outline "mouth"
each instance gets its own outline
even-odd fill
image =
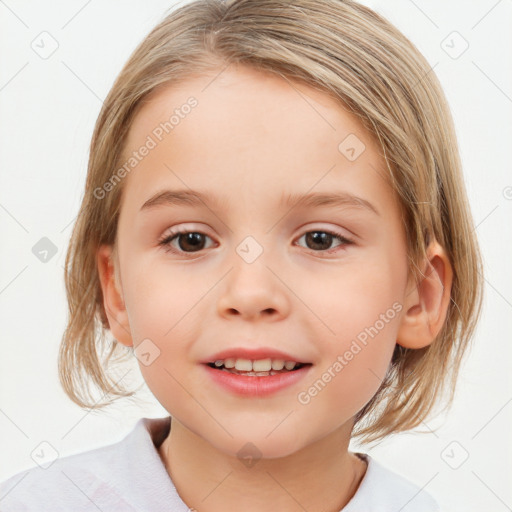
[[[311,366],[313,363],[306,363],[269,358],[256,360],[237,358],[226,358],[206,363],[206,365],[213,369],[232,374],[253,377],[266,377],[275,375],[292,373],[306,366]]]

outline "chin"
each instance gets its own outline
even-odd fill
[[[281,436],[272,434],[268,438],[265,433],[260,433],[257,435],[236,436],[228,441],[224,438],[220,444],[211,443],[218,449],[227,455],[238,459],[243,463],[250,467],[261,459],[278,459],[287,457],[295,453],[303,447],[299,446],[296,441],[290,438],[290,435]]]

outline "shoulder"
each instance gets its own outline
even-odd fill
[[[403,512],[440,512],[440,507],[436,500],[425,490],[402,476],[385,467],[367,454],[358,454],[367,461],[368,465],[366,473],[356,493],[347,505],[343,508],[342,512],[356,512],[362,510],[369,512],[395,512],[399,510]]]
[[[115,456],[119,448],[118,443],[88,451],[56,459],[51,465],[33,467],[12,476],[0,484],[0,509],[5,512],[16,511],[27,511],[45,510],[50,504],[53,510],[94,510],[99,510],[94,505],[94,500],[107,492],[115,500],[116,492],[108,468],[116,469]],[[127,507],[127,511],[135,510]]]
[[[129,434],[118,442],[80,453],[66,456],[57,459],[45,469],[39,466],[20,472],[0,483],[0,511],[5,512],[39,512],[44,510],[96,512],[100,510],[133,512],[141,510],[152,510],[147,506],[154,504],[153,499],[162,498],[163,492],[169,492],[168,485],[169,480],[154,446],[148,429],[149,423],[153,426],[161,420],[149,420],[142,417]],[[141,473],[146,476],[151,475],[147,483],[141,478]],[[160,486],[156,496],[154,485]]]

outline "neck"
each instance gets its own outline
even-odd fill
[[[242,500],[244,512],[278,509],[283,512],[324,511],[339,512],[353,497],[366,471],[366,463],[347,449],[352,425],[345,425],[322,439],[288,456],[274,459],[260,459],[250,466],[244,465],[238,458],[225,454],[197,435],[173,418],[170,433],[159,448],[160,455],[181,499],[191,508],[205,512],[228,512],[240,510]]]

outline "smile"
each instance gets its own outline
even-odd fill
[[[229,358],[225,360],[218,360],[203,365],[214,382],[223,388],[238,395],[253,396],[261,396],[273,393],[297,383],[307,374],[312,366],[312,363],[299,363],[274,359],[253,360]]]
[[[255,360],[240,358],[228,358],[226,359],[219,359],[212,363],[208,363],[210,367],[222,370],[235,374],[241,374],[251,376],[266,376],[296,370],[305,364],[292,361],[287,361],[280,359],[272,359],[270,358]]]

